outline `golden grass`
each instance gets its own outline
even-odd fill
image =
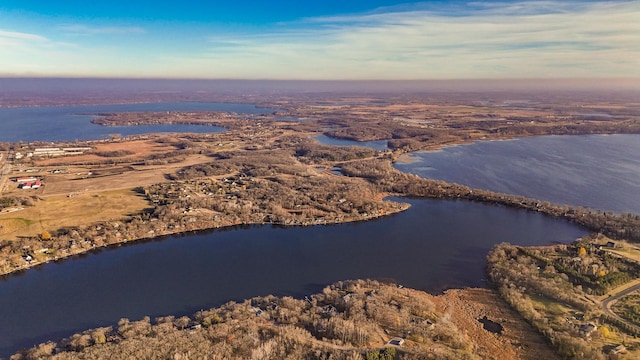
[[[9,233],[13,232],[30,225],[34,221],[23,218],[0,218],[0,236]],[[14,216],[16,214],[11,214]]]
[[[530,296],[531,299],[535,307],[539,309],[543,309],[552,315],[563,315],[567,314],[572,311],[572,309],[561,303],[556,300],[543,296]]]
[[[22,236],[36,236],[45,231],[52,231],[64,227],[76,226],[114,219],[122,219],[133,213],[137,213],[150,206],[149,202],[142,196],[131,189],[123,189],[119,190],[113,190],[90,192],[84,192],[72,197],[62,195],[49,197],[37,202],[35,206],[26,208],[18,213],[12,213],[0,215],[0,237],[7,240],[14,240]]]
[[[96,152],[131,151],[133,154],[121,157],[107,158],[92,153],[74,156],[50,158],[34,159],[34,166],[50,166],[53,164],[62,164],[61,167],[90,162],[96,162],[108,160],[136,159],[140,159],[146,156],[154,153],[165,152],[176,150],[175,146],[168,144],[159,143],[154,140],[134,140],[125,142],[103,143],[93,145]]]
[[[605,249],[605,250],[610,252],[611,253],[619,255],[628,258],[637,262],[640,262],[640,248],[639,248],[635,245],[624,244],[623,248],[615,249]]]

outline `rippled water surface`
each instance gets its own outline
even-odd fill
[[[359,146],[366,147],[370,148],[374,150],[384,150],[388,149],[387,140],[363,141],[364,142],[334,138],[324,135],[321,135],[314,137],[319,143],[323,145],[344,146]]]
[[[194,234],[138,243],[42,266],[0,282],[0,357],[46,340],[64,337],[88,328],[113,325],[121,318],[139,319],[146,315],[188,314],[230,301],[271,294],[302,296],[320,291],[322,287],[339,280],[362,278],[392,279],[404,285],[423,290],[438,291],[452,287],[483,286],[485,256],[493,245],[507,241],[523,245],[537,245],[571,241],[585,234],[585,230],[564,221],[525,211],[461,201],[407,200],[413,205],[408,211],[373,221],[326,226],[284,228],[268,226],[258,226]]]
[[[395,164],[397,169],[424,177],[462,184],[472,187],[525,196],[553,202],[594,208],[608,211],[640,213],[640,135],[589,135],[585,136],[547,136],[523,138],[515,140],[478,142],[468,145],[448,147],[438,151],[413,153],[416,162]]]
[[[116,112],[140,112],[179,111],[214,111],[233,112],[241,114],[258,114],[267,113],[274,110],[257,108],[253,105],[247,104],[184,102],[178,103],[144,103],[134,104],[40,107],[0,108],[0,141],[65,141],[103,139],[108,138],[110,134],[118,133],[124,136],[156,132],[195,132],[199,133],[224,131],[224,128],[198,125],[155,125],[121,126],[109,127],[93,124],[89,121],[97,116],[89,114]]]

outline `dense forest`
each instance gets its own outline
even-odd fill
[[[427,294],[417,291],[371,281],[342,281],[326,288],[322,292],[303,299],[279,298],[271,296],[255,298],[239,303],[230,302],[218,308],[200,311],[189,317],[161,317],[152,321],[148,317],[137,321],[121,319],[116,326],[89,330],[76,334],[57,343],[48,342],[12,356],[11,360],[28,359],[102,359],[108,358],[171,359],[333,359],[358,360],[389,359],[483,359],[482,351],[443,314],[439,313]]]

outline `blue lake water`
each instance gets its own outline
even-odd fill
[[[507,141],[490,141],[450,147],[437,151],[412,153],[415,162],[394,164],[397,169],[424,177],[462,184],[472,187],[525,196],[553,202],[587,207],[609,211],[640,213],[640,135],[619,135],[558,136],[530,137]]]
[[[409,287],[436,292],[450,287],[483,286],[485,255],[492,246],[503,241],[524,245],[538,245],[571,241],[587,232],[564,221],[525,211],[462,201],[405,200],[413,205],[408,211],[374,221],[327,226],[285,228],[258,226],[193,234],[137,243],[39,267],[0,281],[0,357],[49,339],[64,337],[87,328],[112,325],[122,317],[138,319],[146,315],[188,314],[229,301],[270,294],[300,296],[319,291],[323,286],[339,280],[358,278],[392,279]],[[419,162],[395,165],[401,170],[476,187],[525,195],[555,202],[573,203],[603,209],[640,212],[639,170],[640,135],[612,135],[608,136],[551,136],[450,147],[438,152],[418,153]],[[84,107],[0,109],[1,136],[6,136],[6,116],[13,110],[24,111],[26,119],[41,127],[23,133],[31,136],[72,139],[100,138],[140,127],[111,128],[91,124],[79,112],[139,111],[229,111],[252,114],[250,104],[246,109],[194,108],[188,106],[199,103],[179,103],[188,105],[156,104],[157,108],[148,108],[149,104]],[[325,144],[369,146],[379,150],[386,149],[386,141],[359,143],[319,136],[318,141]],[[208,127],[194,126],[206,132]],[[254,114],[265,111],[253,108]]]
[[[76,106],[0,108],[0,141],[16,142],[21,141],[65,141],[103,139],[114,133],[120,134],[124,136],[157,132],[189,132],[202,133],[224,131],[219,127],[195,125],[149,125],[109,127],[93,124],[89,121],[96,117],[93,113],[128,112],[141,112],[148,111],[152,112],[173,111],[216,111],[252,115],[270,113],[272,109],[259,108],[250,104],[216,103],[180,102],[176,103],[150,103]]]
[[[358,146],[367,147],[376,150],[384,150],[388,149],[387,140],[364,141],[362,142],[350,140],[334,138],[324,135],[320,135],[314,137],[319,143],[323,145],[342,146]]]
[[[401,284],[422,290],[437,291],[452,287],[483,286],[485,256],[493,245],[506,241],[524,245],[539,245],[571,241],[587,233],[573,224],[531,212],[462,201],[422,200],[403,200],[413,204],[408,211],[373,221],[326,226],[284,228],[268,226],[258,226],[193,234],[137,243],[38,267],[0,282],[0,357],[49,339],[61,338],[88,328],[113,325],[121,318],[139,319],[146,315],[189,314],[201,309],[220,305],[230,300],[237,300],[268,294],[302,296],[320,291],[324,286],[339,280],[362,278],[393,279]]]

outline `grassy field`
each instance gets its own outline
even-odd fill
[[[35,206],[18,211],[0,215],[0,235],[3,239],[14,240],[22,236],[36,236],[46,230],[58,229],[64,227],[74,226],[112,219],[122,219],[133,213],[137,213],[150,206],[149,202],[142,196],[131,189],[83,192],[71,197],[62,195],[47,197],[37,202]]]
[[[143,197],[132,189],[167,182],[167,174],[172,174],[184,167],[212,161],[208,155],[188,153],[176,155],[174,151],[178,150],[183,139],[165,136],[157,136],[152,139],[92,144],[93,152],[76,156],[35,159],[24,159],[25,163],[15,167],[10,175],[14,177],[24,176],[26,170],[32,170],[29,174],[43,180],[43,186],[36,190],[21,190],[16,183],[11,183],[2,195],[22,197],[31,196],[40,199],[34,205],[8,212],[0,213],[0,239],[5,240],[15,240],[21,237],[38,236],[45,231],[52,232],[64,227],[77,227],[103,221],[121,219],[153,206]],[[167,163],[153,164],[146,164],[144,159],[151,156],[159,157]],[[230,146],[216,146],[217,151],[228,151],[236,147]],[[99,154],[109,154],[106,158]],[[205,149],[209,143],[204,143]],[[173,155],[161,156],[169,153]]]
[[[640,262],[640,248],[639,248],[635,245],[631,245],[625,242],[620,242],[620,241],[617,243],[622,243],[624,244],[622,248],[614,249],[605,249],[613,254],[617,254],[624,257],[631,259],[635,261]]]

